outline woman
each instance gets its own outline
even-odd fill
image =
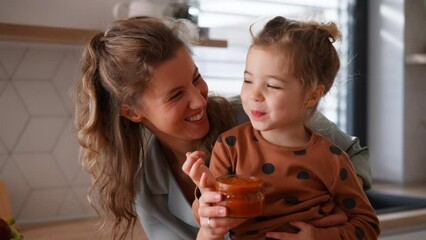
[[[208,218],[226,216],[226,210],[208,204],[219,200],[217,193],[209,192],[200,198],[201,229],[194,221],[190,204],[194,199],[194,183],[181,169],[186,153],[199,149],[209,154],[219,133],[249,119],[244,114],[238,99],[228,100],[218,97],[208,96],[208,88],[193,61],[187,44],[192,40],[191,26],[181,21],[164,20],[147,17],[140,17],[115,22],[105,33],[96,35],[86,47],[83,58],[82,69],[83,75],[77,86],[75,94],[76,106],[76,117],[79,143],[82,147],[82,161],[85,168],[93,177],[93,185],[89,193],[94,207],[102,214],[113,215],[114,219],[110,237],[123,239],[139,218],[149,239],[195,239],[198,233],[200,238],[219,232],[226,232],[240,222],[229,218],[215,218],[214,225],[206,224]],[[346,135],[321,115],[311,127],[322,132],[348,153],[367,188],[371,182],[366,148],[361,148],[357,140]]]

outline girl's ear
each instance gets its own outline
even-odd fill
[[[137,112],[128,105],[127,104],[123,104],[120,108],[120,115],[130,120],[131,121],[138,123],[142,121],[143,117],[143,115]]]
[[[308,108],[313,107],[318,103],[320,99],[323,95],[324,89],[325,89],[324,85],[317,85],[314,90],[310,92],[307,101],[307,106]]]

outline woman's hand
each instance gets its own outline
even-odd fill
[[[226,234],[233,228],[234,228],[246,220],[247,219],[241,218],[232,218],[226,217],[227,213],[226,207],[215,205],[222,200],[222,196],[220,193],[212,191],[207,191],[202,194],[199,200],[198,217],[199,215],[200,230],[197,239],[223,239]]]
[[[311,220],[310,219],[309,223],[316,227],[320,228],[333,227],[342,225],[348,222],[348,218],[344,211],[339,208],[336,207],[334,201],[330,201],[326,203],[321,207],[321,211],[324,215],[325,216],[317,219]]]
[[[313,230],[315,227],[307,223],[300,221],[296,222],[291,222],[290,224],[299,229],[299,233],[274,232],[268,232],[266,236],[269,238],[277,239],[282,240],[311,240],[315,239],[314,237]]]
[[[200,230],[197,236],[197,239],[202,240],[200,239],[207,240],[223,239],[226,234],[233,228],[234,228],[246,220],[247,219],[241,218],[231,218],[227,217],[227,211],[226,207],[217,205],[221,200],[222,202],[223,195],[213,190],[208,190],[212,188],[207,179],[206,173],[203,173],[200,179],[200,188],[205,190],[202,194],[200,198],[194,202],[193,207],[194,215],[196,220],[200,225]]]

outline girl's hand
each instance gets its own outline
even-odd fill
[[[344,211],[339,208],[336,207],[334,201],[330,201],[326,203],[321,207],[321,211],[324,215],[324,217],[308,221],[310,225],[311,224],[316,227],[320,228],[333,227],[342,225],[348,222],[348,218]]]
[[[183,165],[182,164],[182,169],[192,180],[195,183],[202,193],[209,189],[214,189],[215,185],[215,179],[208,168],[204,163],[203,158],[205,157],[205,153],[201,151],[195,151],[191,153],[189,152],[185,154],[187,158]],[[206,181],[203,184],[202,181]]]
[[[282,240],[307,240],[314,239],[313,232],[314,227],[311,225],[307,223],[300,221],[296,222],[291,222],[290,224],[294,226],[300,230],[298,233],[275,232],[270,232],[265,235],[269,238],[277,239]]]

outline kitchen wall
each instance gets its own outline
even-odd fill
[[[70,96],[70,91],[75,81],[79,76],[79,59],[81,50],[79,46],[44,44],[34,44],[10,42],[0,42],[0,176],[6,183],[10,197],[13,212],[20,223],[72,218],[91,215],[91,210],[87,203],[86,192],[90,182],[88,177],[81,169],[78,159],[78,148],[73,121],[73,106]]]
[[[369,1],[369,64],[368,87],[369,91],[368,98],[368,139],[372,169],[374,178],[399,183],[426,182],[426,176],[424,172],[426,168],[426,150],[425,146],[426,136],[426,64],[407,62],[406,58],[415,53],[426,55],[426,6],[424,1],[418,0],[411,1],[389,0],[381,0],[379,1]]]

